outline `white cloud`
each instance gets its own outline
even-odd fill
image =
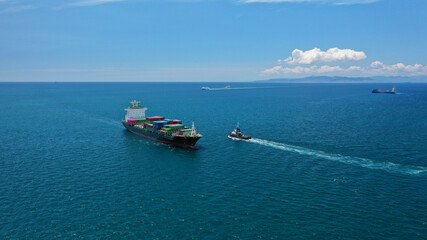
[[[353,71],[359,71],[363,70],[363,68],[359,66],[350,66],[348,69],[348,70]]]
[[[363,4],[367,4],[376,2],[381,0],[241,0],[241,2],[246,3],[280,3],[299,2],[303,2],[322,3],[327,3],[337,5],[346,5]]]
[[[379,61],[375,61],[373,62],[372,62],[370,66],[374,68],[380,68],[384,66],[385,65],[381,62]]]
[[[370,64],[371,68],[368,72],[373,74],[390,75],[412,75],[410,76],[419,75],[427,75],[427,66],[423,66],[422,64],[406,65],[402,63],[398,63],[391,65],[387,65],[379,61],[375,61]]]
[[[398,63],[391,65],[387,65],[379,61],[373,61],[369,67],[355,66],[351,66],[347,68],[343,68],[340,66],[331,66],[327,65],[317,66],[315,65],[307,67],[297,66],[293,67],[277,66],[262,71],[262,75],[271,75],[290,74],[294,75],[315,74],[326,74],[330,73],[344,75],[350,75],[377,76],[418,76],[427,75],[427,66],[423,66],[422,64],[406,65],[402,63]]]
[[[325,65],[324,62],[333,62],[356,61],[367,58],[366,54],[362,51],[357,51],[350,49],[329,48],[326,52],[318,48],[314,48],[307,51],[296,49],[292,51],[292,56],[284,60],[278,60],[279,65],[262,71],[261,74],[266,75],[281,74],[298,75],[311,74],[315,75],[320,74],[335,74],[345,76],[395,76],[416,76],[427,75],[427,66],[423,66],[422,64],[406,65],[403,63],[399,63],[388,65],[380,61],[373,61],[369,66],[351,66],[344,68],[339,65],[333,66]],[[297,66],[292,67],[288,64],[297,65]]]
[[[69,4],[69,6],[90,6],[103,4],[117,2],[126,1],[124,0],[83,0],[81,1],[75,1]]]
[[[315,48],[307,51],[303,51],[298,49],[293,50],[292,56],[284,60],[278,60],[282,63],[284,62],[292,64],[309,64],[323,62],[349,61],[356,61],[361,60],[366,58],[366,54],[362,51],[357,51],[350,49],[345,49],[331,48],[326,51],[322,51],[320,48]]]
[[[283,68],[282,66],[274,66],[276,67],[271,67],[273,68],[263,70],[263,73],[266,74],[277,74],[282,72]]]
[[[333,67],[326,65],[324,65],[317,69],[317,72],[321,73],[334,72],[344,71],[344,69],[343,69],[339,66],[331,66]]]

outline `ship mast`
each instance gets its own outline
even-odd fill
[[[196,131],[194,122],[192,122],[192,129],[190,135],[193,136],[197,134]]]
[[[132,107],[138,107],[138,106],[140,103],[140,101],[138,101],[134,100],[130,102],[132,105]]]

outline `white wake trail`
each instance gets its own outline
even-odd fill
[[[271,88],[274,88],[272,87],[241,87],[239,88],[210,88],[207,90],[212,91],[221,91],[225,90],[223,91],[230,90],[240,90],[255,89]]]
[[[339,154],[328,153],[318,150],[314,150],[296,146],[275,142],[261,139],[254,138],[247,141],[253,143],[254,143],[278,149],[289,152],[298,153],[298,154],[312,156],[318,158],[335,161],[339,162],[358,166],[371,169],[377,169],[384,170],[391,173],[398,173],[403,174],[418,175],[422,174],[427,173],[427,167],[419,166],[404,165],[395,163],[387,162],[376,161],[369,159],[357,157],[348,156],[344,156]]]

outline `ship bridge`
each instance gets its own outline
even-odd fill
[[[127,112],[125,118],[126,122],[129,119],[144,119],[145,117],[145,113],[148,108],[144,107],[146,106],[142,106],[138,105],[142,102],[134,100],[130,102],[131,104],[132,105],[124,110]]]

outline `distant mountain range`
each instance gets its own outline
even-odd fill
[[[405,82],[420,83],[427,83],[427,76],[414,76],[410,77],[406,76],[392,76],[388,77],[384,76],[366,77],[351,77],[329,76],[309,76],[311,77],[297,78],[282,78],[262,80],[257,80],[254,82],[267,83],[390,83],[401,83]]]

